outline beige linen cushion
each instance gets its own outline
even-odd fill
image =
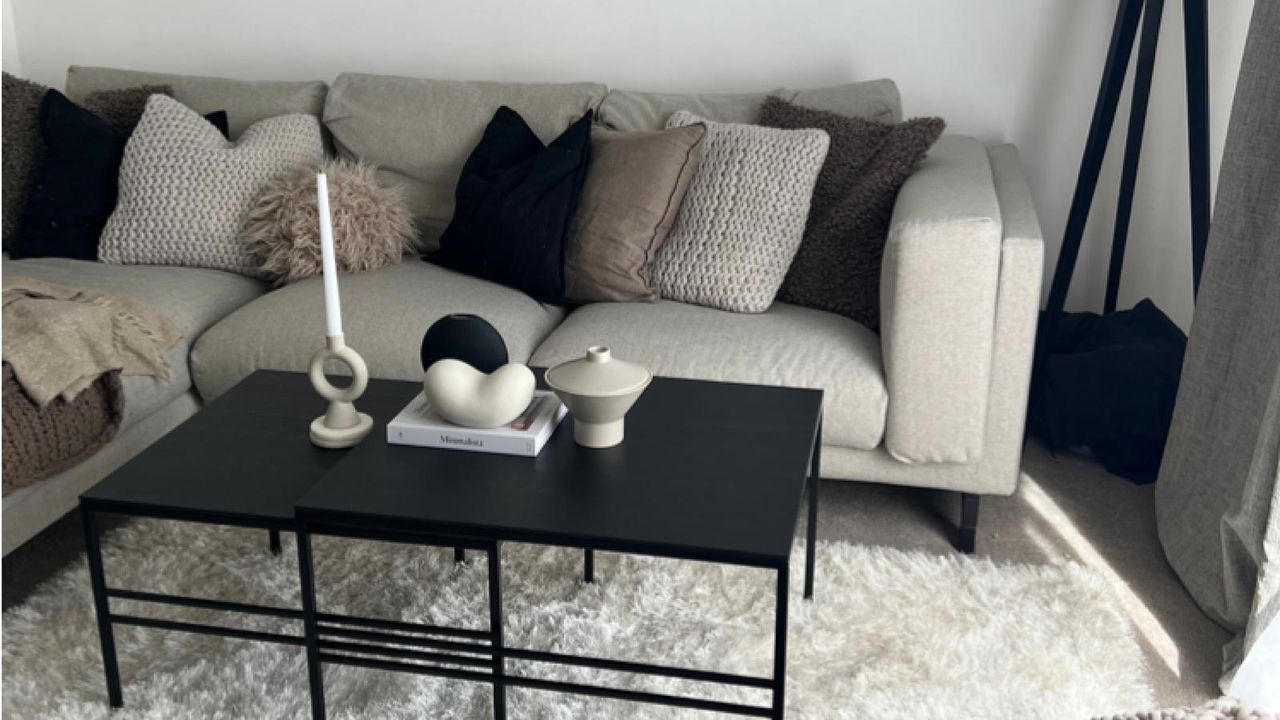
[[[543,84],[447,81],[345,73],[336,78],[324,105],[324,124],[331,131],[339,157],[378,164],[378,180],[384,184],[399,186],[418,226],[425,250],[438,249],[440,237],[453,215],[454,195],[461,169],[499,106],[507,105],[517,112],[546,145],[588,110],[594,108],[605,95],[605,86],[591,83]]]
[[[665,127],[668,119],[675,111],[686,110],[715,122],[755,123],[766,97],[774,96],[805,107],[883,122],[897,122],[901,120],[901,102],[895,82],[883,79],[800,90],[781,88],[753,93],[710,93],[692,94],[640,92],[611,89],[599,107],[598,120],[611,128],[627,131],[657,130]]]
[[[702,124],[661,131],[626,133],[595,127],[592,132],[591,155],[586,178],[571,229],[565,264],[566,296],[575,301],[654,301],[659,296],[649,283],[649,269],[655,255],[668,236],[701,158],[701,146],[707,130]]]
[[[662,297],[737,312],[759,313],[768,309],[782,283],[803,235],[813,190],[828,149],[829,139],[826,131],[815,129],[777,129],[741,124],[708,122],[696,115],[681,110],[668,120],[671,128],[704,122],[708,127],[701,166],[691,182],[674,227],[653,264],[652,278]]]
[[[328,86],[322,81],[251,81],[71,65],[67,72],[66,96],[80,105],[92,92],[127,88],[142,85],[166,85],[172,87],[175,99],[201,114],[217,111],[227,111],[229,136],[235,140],[250,126],[261,120],[286,114],[303,113],[319,117]]]
[[[102,234],[99,249],[100,260],[107,263],[173,265],[225,270],[259,278],[267,277],[238,234],[252,205],[272,179],[299,166],[317,164],[324,158],[318,121],[310,115],[294,114],[263,120],[246,130],[237,143],[232,143],[198,113],[166,95],[153,95],[126,148],[120,170],[118,203]]]

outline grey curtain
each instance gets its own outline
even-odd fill
[[[1225,649],[1224,669],[1229,677],[1252,642],[1280,610],[1280,501],[1276,497],[1280,465],[1280,0],[1259,0],[1255,5],[1230,119],[1202,284],[1193,321],[1172,426],[1155,492],[1158,532],[1169,561],[1204,612],[1240,635]]]

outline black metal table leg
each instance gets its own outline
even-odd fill
[[[590,549],[584,549],[584,581],[587,583],[594,583],[594,550]]]
[[[319,644],[315,589],[309,532],[304,522],[297,530],[297,539],[306,651],[313,720],[323,720],[326,715],[324,689],[323,669],[319,655]]]
[[[804,597],[812,600],[813,594],[815,566],[816,534],[818,513],[822,436],[820,424],[812,455],[810,477],[808,483],[808,513],[806,547],[804,590]]]
[[[506,700],[505,665],[503,649],[503,625],[501,576],[500,543],[494,542],[489,550],[488,569],[490,614],[490,631],[492,635],[493,687],[493,697],[494,717],[499,720],[506,718]]]
[[[789,567],[784,564],[777,569],[777,583],[774,662],[772,696],[773,702],[772,717],[776,719],[785,718],[786,653],[789,580]]]
[[[269,532],[269,546],[273,555],[281,555],[282,549],[280,531],[276,529],[271,529]]]
[[[105,579],[95,512],[91,509],[81,505],[84,534],[102,654],[110,707],[116,708],[123,706],[122,691]]]
[[[465,562],[465,549],[461,547],[454,547],[454,559],[455,563],[461,563]]]

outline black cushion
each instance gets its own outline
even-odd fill
[[[94,114],[80,107],[54,89],[44,95],[40,111],[40,128],[45,147],[45,157],[35,176],[22,217],[21,228],[11,250],[14,257],[55,256],[96,260],[99,235],[116,202],[118,170],[126,140]]]
[[[574,216],[589,157],[592,114],[589,110],[549,145],[544,146],[520,115],[505,105],[497,111],[464,166],[457,187],[454,217],[441,239],[441,249],[428,259],[445,267],[520,289],[541,302],[562,304],[564,300],[564,252],[570,221]]]
[[[206,120],[216,128],[222,134],[224,138],[229,138],[229,126],[228,115],[226,111],[221,110],[208,113],[203,116]]]
[[[44,159],[35,174],[21,218],[21,225],[9,251],[14,258],[51,256],[97,260],[100,234],[116,204],[118,187],[118,172],[127,138],[116,131],[103,119],[74,103],[57,90],[48,90],[40,105],[40,130],[45,149]],[[204,116],[226,136],[227,131],[226,113],[220,111]]]

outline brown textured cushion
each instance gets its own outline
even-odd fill
[[[154,84],[127,88],[95,91],[87,95],[79,104],[99,117],[118,133],[126,137],[130,135],[142,116],[148,98],[153,94],[160,94],[173,97],[173,89],[170,85]]]
[[[44,154],[40,136],[39,111],[41,101],[48,88],[39,84],[18,78],[6,72],[3,77],[2,179],[2,228],[3,246],[7,250],[20,225],[20,218],[35,171],[39,167]]]
[[[815,188],[803,240],[777,296],[782,301],[841,314],[877,331],[879,327],[879,290],[882,255],[897,192],[946,127],[942,118],[916,118],[900,123],[883,123],[805,108],[771,96],[763,104],[759,124],[784,129],[821,128],[830,135],[830,148]]]
[[[77,464],[92,455],[114,437],[123,415],[124,398],[118,371],[106,372],[72,399],[55,398],[42,408],[22,389],[9,362],[3,364],[3,440],[2,455],[3,495],[51,476]]]
[[[649,283],[649,268],[656,252],[670,232],[691,179],[699,164],[706,127],[700,124],[654,132],[619,132],[597,126],[593,129],[591,155],[587,176],[572,225],[566,256],[566,297],[578,301],[656,301],[659,293]]]

